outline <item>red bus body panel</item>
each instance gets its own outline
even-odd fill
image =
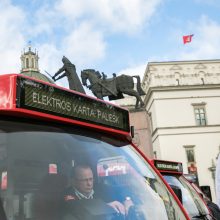
[[[17,108],[16,105],[16,89],[17,77],[21,77],[21,75],[15,74],[9,74],[5,75],[0,75],[0,114],[2,115],[6,115],[17,116],[27,118],[32,118],[39,119],[47,121],[56,121],[58,122],[74,124],[87,127],[106,132],[109,132],[114,134],[118,136],[122,136],[128,138],[126,139],[131,139],[130,136],[130,132],[128,132],[116,129],[90,123],[67,118],[54,115],[26,109],[22,108]],[[93,100],[97,101],[98,100],[92,97],[89,97],[81,93],[63,88],[56,85],[45,82],[44,82],[30,78],[31,77],[22,76],[22,78],[26,78],[29,79],[58,88],[70,92],[84,96]],[[99,100],[99,102],[103,102],[106,103],[105,101]],[[109,104],[113,105],[112,103]]]
[[[26,109],[22,108],[18,108],[16,105],[16,99],[17,77],[21,77],[45,84],[60,89],[89,98],[92,100],[100,102],[107,103],[102,100],[98,100],[95,98],[86,96],[86,95],[70,90],[64,88],[59,86],[38,80],[33,79],[29,77],[24,76],[17,74],[9,74],[5,75],[0,75],[0,115],[11,116],[15,116],[19,118],[28,118],[39,119],[46,122],[51,121],[64,123],[76,125],[86,127],[97,130],[97,132],[101,131],[102,132],[110,133],[118,137],[129,140],[131,144],[147,162],[157,174],[161,179],[169,190],[187,219],[190,220],[190,219],[187,213],[180,202],[177,197],[168,184],[163,178],[161,174],[155,167],[152,163],[131,141],[132,139],[130,135],[130,132],[124,131],[118,129],[106,127],[102,125],[98,125],[87,122],[80,121],[68,118],[58,116],[51,114]],[[114,104],[110,103],[110,105],[114,106]],[[118,105],[117,108],[121,108]]]

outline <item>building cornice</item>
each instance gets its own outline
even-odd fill
[[[208,60],[191,60],[175,61],[165,61],[161,62],[155,61],[155,62],[153,61],[148,63],[148,65],[165,65],[180,64],[196,64],[201,63],[205,64],[212,63],[210,64],[216,63],[220,64],[220,59],[212,59]]]
[[[142,85],[145,91],[148,91],[152,87],[168,87],[202,85],[216,84],[220,84],[220,59],[216,59],[214,60],[202,60],[180,61],[154,62],[149,62],[146,68],[144,76],[142,81]]]
[[[220,84],[208,84],[204,85],[189,85],[173,86],[169,86],[151,87],[149,88],[144,99],[145,107],[149,101],[151,97],[154,92],[173,92],[180,91],[201,90],[209,90],[220,89]]]
[[[163,130],[163,131],[167,130],[165,131],[169,130],[169,132],[164,133],[166,134],[161,134],[160,132],[160,136],[164,135],[168,136],[169,135],[175,135],[192,134],[197,134],[214,133],[220,133],[220,124],[216,124],[214,125],[196,126],[182,126],[158,127],[155,129],[154,130],[151,135],[154,140],[155,140],[158,135],[158,132]],[[185,131],[184,132],[180,132],[181,129]],[[213,128],[217,128],[216,129],[214,132]],[[177,130],[176,131],[176,132],[173,131]],[[209,129],[211,130],[208,130]]]

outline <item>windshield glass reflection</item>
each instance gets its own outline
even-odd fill
[[[207,208],[199,196],[190,184],[190,183],[187,182],[185,178],[180,176],[176,176],[164,175],[165,180],[171,185],[177,186],[181,191],[182,193],[182,200],[184,208],[186,209],[190,217],[209,215],[209,212]]]
[[[43,126],[35,124],[8,122],[1,121],[0,146],[1,155],[0,162],[1,186],[0,194],[5,212],[8,220],[42,220],[91,219],[107,219],[111,220],[130,219],[151,219],[155,220],[180,219],[185,219],[178,206],[153,170],[127,142],[115,138],[101,133],[97,134],[85,129],[65,127]]]

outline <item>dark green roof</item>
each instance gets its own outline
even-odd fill
[[[36,53],[35,53],[30,50],[24,53],[24,55],[32,54],[30,55],[36,55]]]
[[[28,71],[26,72],[21,72],[20,74],[36,79],[44,81],[50,83],[55,84],[54,81],[49,78],[45,75],[40,73],[41,72],[33,71]]]

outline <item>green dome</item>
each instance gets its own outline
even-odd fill
[[[32,55],[36,55],[36,53],[35,53],[30,50],[26,52],[25,51],[24,55],[30,55],[28,54]]]
[[[50,83],[55,84],[54,81],[49,78],[45,75],[35,71],[29,71],[25,72],[21,72],[20,74],[30,77],[35,79],[44,81]]]

